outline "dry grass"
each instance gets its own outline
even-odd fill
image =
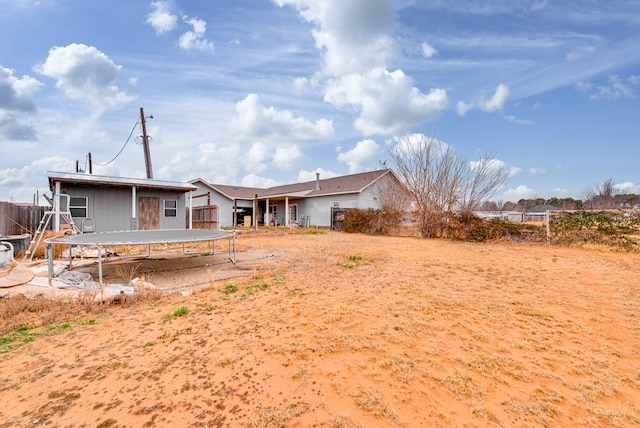
[[[252,234],[239,239],[239,265],[214,265],[210,259],[184,267],[196,259],[176,259],[176,278],[185,283],[200,282],[204,285],[190,296],[140,296],[113,304],[93,305],[90,294],[66,301],[14,298],[0,301],[0,323],[6,332],[2,335],[25,343],[0,357],[0,400],[10,404],[0,408],[0,425],[27,427],[35,419],[66,426],[240,426],[263,427],[306,426],[340,427],[391,426],[639,426],[640,402],[639,255],[531,245],[462,243],[330,233],[313,235],[289,234],[280,236]],[[136,260],[110,272],[124,280],[149,273],[149,265]],[[172,274],[169,259],[153,279]],[[165,317],[182,307],[190,309],[183,316]],[[231,271],[238,275],[231,280],[222,279]],[[231,281],[236,289],[221,293]]]
[[[40,327],[45,327],[52,324],[76,321],[99,316],[105,315],[113,305],[117,305],[129,307],[143,307],[167,298],[166,294],[158,290],[141,287],[135,289],[134,295],[112,300],[104,303],[96,303],[96,298],[101,291],[97,289],[89,289],[80,291],[75,297],[48,297],[42,294],[28,298],[22,295],[17,295],[10,298],[0,299],[0,334],[5,334],[24,325]]]

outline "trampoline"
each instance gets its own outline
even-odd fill
[[[72,246],[95,246],[98,250],[99,281],[102,286],[102,250],[109,246],[121,246],[148,245],[148,256],[151,252],[151,245],[183,243],[183,253],[185,253],[184,243],[203,242],[210,241],[212,245],[212,253],[215,253],[215,240],[228,239],[228,258],[234,265],[236,261],[236,252],[235,233],[218,230],[186,229],[171,229],[169,230],[146,230],[88,233],[72,235],[64,235],[46,239],[44,242],[52,246],[64,245],[69,247],[69,268],[72,268]],[[53,253],[48,247],[49,273],[49,281],[53,276]]]

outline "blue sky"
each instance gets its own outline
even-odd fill
[[[640,3],[635,0],[599,1],[510,0],[478,1],[344,0],[272,0],[160,1],[0,0],[0,200],[28,201],[48,190],[46,170],[75,171],[76,159],[84,169],[88,152],[92,153],[94,173],[130,177],[146,176],[138,122],[140,106],[152,118],[147,123],[155,179],[185,181],[200,177],[212,183],[267,186],[314,179],[317,171],[325,178],[377,168],[397,142],[418,133],[438,139],[472,161],[488,151],[511,170],[511,178],[495,199],[516,201],[522,198],[583,197],[585,190],[612,177],[619,191],[640,193]]]

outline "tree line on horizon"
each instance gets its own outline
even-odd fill
[[[479,211],[490,211],[499,213],[506,211],[512,211],[527,212],[540,205],[547,205],[555,207],[560,210],[598,210],[621,209],[637,209],[640,205],[640,195],[632,193],[621,193],[616,190],[613,179],[609,178],[603,184],[594,186],[589,188],[584,191],[585,199],[576,199],[569,197],[564,198],[552,197],[547,199],[541,198],[521,199],[517,202],[507,201],[485,201],[479,206]]]

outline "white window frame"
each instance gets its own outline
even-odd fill
[[[88,197],[82,196],[69,196],[68,209],[71,214],[71,217],[76,218],[88,218]],[[82,213],[81,211],[79,214],[78,210],[83,210],[84,215],[77,215]],[[79,203],[81,199],[85,203]]]
[[[163,214],[165,218],[176,218],[178,215],[178,201],[174,199],[167,199],[163,200]],[[168,206],[168,203],[174,203],[172,204],[176,206]],[[169,214],[173,211],[173,215]]]

